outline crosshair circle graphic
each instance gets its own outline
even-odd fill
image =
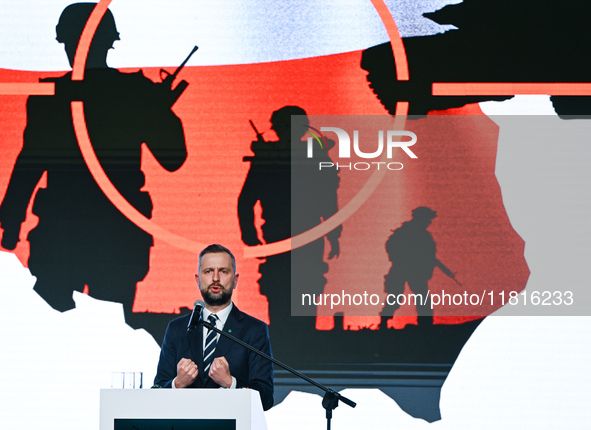
[[[186,238],[161,227],[139,212],[124,198],[110,181],[96,157],[87,129],[82,101],[72,101],[71,106],[74,129],[82,155],[95,181],[107,197],[121,213],[149,234],[176,247],[196,253],[207,245]],[[245,247],[242,255],[246,258],[263,257],[281,253],[300,247],[322,237],[340,225],[359,209],[359,208],[375,190],[385,175],[385,170],[376,170],[353,199],[330,218],[311,229],[296,236],[277,242],[251,247]],[[83,80],[85,65],[89,48],[97,28],[112,0],[100,0],[93,10],[82,32],[75,56],[72,69],[72,80]],[[370,0],[378,13],[386,29],[392,45],[396,64],[397,80],[408,80],[408,69],[402,40],[394,20],[383,0]],[[408,102],[400,102],[396,110],[395,127],[403,127],[404,121],[403,117],[408,111]]]

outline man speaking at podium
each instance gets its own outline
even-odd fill
[[[190,321],[197,323],[199,309],[195,309],[192,316],[186,315],[175,319],[169,323],[162,346],[154,385],[166,388],[249,388],[257,390],[260,394],[263,409],[268,411],[273,405],[273,363],[219,334],[198,324],[194,330],[188,329]],[[214,244],[203,249],[199,255],[198,272],[195,277],[205,304],[202,310],[201,318],[227,333],[239,339],[266,354],[271,356],[271,349],[267,324],[240,311],[231,301],[232,293],[237,285],[239,275],[236,271],[236,261],[231,251],[220,245]]]

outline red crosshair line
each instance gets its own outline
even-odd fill
[[[0,83],[0,95],[55,95],[55,87],[54,83]]]
[[[432,83],[432,94],[435,96],[479,96],[525,95],[581,96],[587,95],[591,95],[591,83],[491,83]]]
[[[83,104],[80,100],[71,103],[74,128],[83,157],[96,182],[111,201],[122,213],[138,226],[154,236],[179,248],[198,253],[206,244],[199,243],[173,233],[156,224],[137,211],[119,192],[109,180],[95,154],[86,127]],[[591,95],[591,83],[433,83],[432,92],[435,96],[542,94],[549,95]],[[282,253],[309,243],[325,235],[348,219],[369,197],[377,187],[385,174],[385,170],[380,169],[373,174],[354,198],[328,220],[301,234],[282,241],[253,247],[244,247],[244,258],[262,257]],[[370,0],[377,12],[385,27],[391,42],[396,68],[396,80],[409,81],[408,65],[404,46],[394,19],[383,0]],[[83,80],[87,54],[96,29],[112,0],[100,0],[95,7],[86,24],[80,39],[73,65],[72,80]],[[0,83],[0,95],[55,95],[55,87],[53,83]],[[397,103],[394,127],[402,129],[404,124],[404,117],[408,112],[408,101],[402,101]]]

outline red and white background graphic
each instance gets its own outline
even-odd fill
[[[107,57],[108,66],[130,74],[141,69],[146,77],[159,83],[161,67],[172,72],[195,45],[199,47],[179,76],[189,84],[172,109],[181,121],[188,155],[180,168],[169,172],[146,144],[141,149],[141,169],[153,207],[149,221],[126,213],[125,202],[115,205],[153,237],[147,274],[136,283],[132,303],[104,299],[89,281],[72,293],[73,307],[61,310],[33,289],[38,280],[29,272],[29,233],[44,221],[33,214],[33,195],[15,249],[0,248],[0,364],[6,370],[0,396],[0,422],[3,428],[98,429],[99,389],[109,387],[112,371],[143,371],[145,389],[152,384],[159,353],[158,333],[126,325],[126,314],[164,314],[171,319],[199,298],[193,277],[200,245],[220,242],[235,252],[241,277],[234,301],[243,310],[271,324],[269,302],[259,289],[261,258],[277,252],[271,245],[253,249],[242,242],[237,202],[249,170],[255,133],[248,122],[252,120],[267,141],[277,140],[269,119],[282,106],[301,106],[316,127],[326,126],[322,118],[337,117],[418,113],[427,117],[406,121],[405,129],[416,132],[415,160],[396,148],[393,160],[404,164],[404,170],[380,172],[379,184],[373,171],[341,169],[337,197],[342,223],[339,257],[329,259],[323,293],[384,294],[384,277],[390,268],[385,244],[392,231],[411,220],[413,208],[425,206],[438,212],[428,229],[437,245],[437,258],[455,273],[455,281],[438,268],[429,282],[430,291],[475,294],[488,300],[485,307],[435,307],[433,325],[448,337],[451,330],[474,324],[450,363],[446,354],[422,357],[416,308],[402,305],[384,330],[379,330],[381,305],[319,309],[315,322],[316,338],[327,349],[317,352],[327,366],[336,361],[327,351],[347,344],[341,363],[373,366],[358,350],[383,353],[398,350],[390,362],[382,357],[378,365],[437,365],[430,358],[450,365],[435,398],[435,415],[411,404],[416,400],[388,392],[376,379],[364,384],[353,378],[343,394],[358,403],[355,409],[343,405],[334,412],[333,426],[340,429],[367,428],[586,428],[589,424],[591,335],[588,263],[591,239],[591,205],[588,198],[591,119],[560,119],[550,96],[589,95],[587,82],[559,77],[530,83],[503,73],[512,66],[495,62],[485,84],[452,73],[460,66],[419,54],[430,50],[417,47],[425,38],[460,33],[463,26],[422,16],[456,2],[356,1],[165,1],[114,0],[105,3],[113,13],[120,37]],[[63,76],[70,68],[62,45],[56,41],[55,26],[68,1],[0,0],[0,198],[4,199],[28,126],[27,97],[48,89],[38,85],[40,79]],[[266,414],[269,429],[326,427],[320,395],[294,390]],[[392,87],[401,89],[394,102],[376,81],[368,49],[391,41],[393,49]],[[412,98],[425,87],[417,82],[434,84],[419,113]],[[375,186],[357,207],[356,201],[366,184]],[[48,174],[41,177],[35,191],[50,187]],[[254,208],[259,232],[261,227],[261,204]],[[278,354],[290,350],[278,339]],[[291,365],[288,353],[275,357]],[[69,267],[66,254],[59,267]],[[337,147],[328,153],[336,161]],[[543,305],[545,291],[552,299]]]

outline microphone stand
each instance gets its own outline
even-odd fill
[[[298,377],[317,387],[325,392],[322,402],[322,405],[326,411],[327,426],[327,430],[331,429],[332,412],[338,405],[339,401],[341,401],[347,405],[354,408],[356,403],[327,387],[321,384],[298,371],[290,367],[270,356],[260,351],[237,338],[219,329],[208,322],[201,319],[198,323],[205,327],[223,336],[268,360]]]

